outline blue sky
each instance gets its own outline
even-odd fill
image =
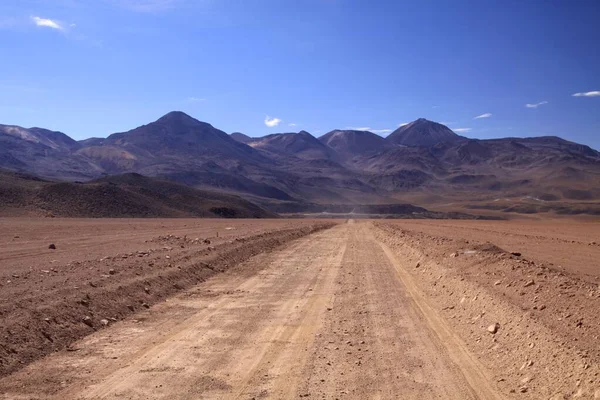
[[[466,136],[480,138],[519,136],[556,135],[600,149],[600,1],[464,1],[238,0],[3,0],[0,4],[0,123],[60,130],[77,139],[128,130],[152,121],[171,110],[182,110],[227,132],[240,131],[253,136],[304,129],[318,136],[336,128],[367,128],[384,135],[400,125],[420,117],[442,122]]]

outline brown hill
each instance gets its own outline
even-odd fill
[[[348,130],[334,130],[318,138],[322,143],[335,150],[340,157],[347,160],[357,156],[362,156],[369,155],[381,152],[393,146],[383,138],[371,132],[366,131]]]
[[[50,182],[32,176],[3,171],[0,174],[0,215],[8,216],[17,215],[46,215],[68,217],[214,217],[235,218],[258,218],[277,217],[273,214],[239,197],[220,193],[199,190],[172,182],[154,179],[135,174],[127,174],[102,178],[88,183]]]
[[[0,167],[24,171],[51,178],[78,180],[98,176],[104,171],[92,161],[84,156],[80,156],[74,153],[81,145],[63,133],[39,128],[23,128],[18,126],[0,125]]]
[[[308,160],[329,160],[327,161],[337,160],[337,155],[334,150],[320,142],[319,140],[306,131],[301,131],[297,133],[280,133],[268,135],[261,138],[256,138],[250,141],[249,145],[254,148],[270,153],[276,156],[293,157]]]

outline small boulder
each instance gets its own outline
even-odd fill
[[[487,331],[491,333],[492,334],[496,334],[498,331],[500,327],[500,324],[498,323],[496,323],[489,326],[488,325]]]
[[[84,316],[82,320],[84,324],[89,325],[87,326],[93,327],[93,322],[90,316]]]
[[[48,248],[54,250],[56,249],[56,245],[52,243],[53,244],[49,244]]]

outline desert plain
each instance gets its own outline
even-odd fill
[[[600,394],[600,317],[600,223],[591,221],[555,220],[471,221],[439,220],[339,220],[97,219],[7,218],[0,221],[0,399],[249,399],[272,398],[357,399],[372,398],[533,399],[598,398]]]

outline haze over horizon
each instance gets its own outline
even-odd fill
[[[473,2],[401,3],[371,5],[339,0],[313,0],[301,2],[244,1],[133,0],[105,0],[84,4],[72,1],[8,0],[0,4],[0,42],[8,55],[0,65],[0,123],[59,130],[77,139],[105,136],[144,125],[175,109],[230,133],[237,131],[253,136],[304,130],[318,136],[334,129],[368,130],[386,137],[400,125],[422,117],[445,124],[461,135],[477,138],[554,135],[600,149],[600,53],[594,51],[600,32],[596,19],[600,12],[600,2],[580,0],[576,7],[563,2],[504,2],[501,6]]]

